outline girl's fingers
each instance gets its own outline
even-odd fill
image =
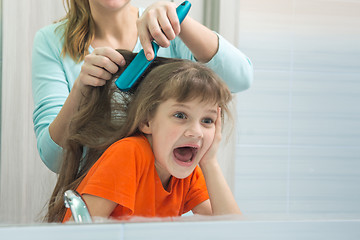
[[[200,162],[200,167],[204,167],[203,166],[211,161],[216,161],[216,154],[217,154],[220,143],[222,137],[221,132],[221,109],[219,106],[217,113],[217,118],[215,122],[215,128],[214,137],[213,141],[211,145],[203,157]]]
[[[217,118],[215,124],[215,131],[214,142],[215,140],[219,142],[220,142],[222,137],[221,131],[222,127],[221,109],[221,107],[218,107],[217,116]]]

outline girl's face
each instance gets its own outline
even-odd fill
[[[169,179],[171,175],[177,178],[181,179],[185,178],[191,174],[213,142],[215,131],[215,122],[217,118],[217,111],[218,105],[215,105],[194,100],[183,103],[178,102],[173,99],[169,99],[158,106],[156,113],[153,119],[143,126],[141,130],[145,133],[152,147],[155,157],[155,165],[159,176],[162,181]]]

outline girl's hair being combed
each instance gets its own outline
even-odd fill
[[[64,43],[61,55],[64,56],[67,54],[76,62],[82,61],[87,54],[91,43],[93,41],[95,33],[95,27],[93,19],[91,15],[89,0],[62,0],[67,13],[65,17],[59,21],[63,22],[62,23],[57,30],[63,30],[63,36]]]
[[[207,103],[218,104],[222,111],[230,116],[227,104],[231,101],[231,94],[224,82],[210,69],[199,63],[183,60],[157,57],[144,75],[145,76],[135,91],[130,94],[119,91],[114,82],[124,69],[122,69],[102,87],[89,87],[82,100],[78,112],[71,122],[64,155],[63,164],[60,171],[58,180],[49,203],[48,213],[45,219],[49,222],[61,222],[66,212],[63,202],[63,195],[65,191],[70,189],[75,190],[89,170],[106,149],[115,142],[123,138],[140,134],[139,127],[153,118],[159,104],[169,99],[174,99],[179,102],[185,102],[196,99]],[[123,50],[119,52],[125,57],[126,63],[130,63],[136,54]]]

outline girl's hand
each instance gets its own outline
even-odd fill
[[[142,15],[137,21],[137,26],[139,38],[144,50],[145,55],[148,60],[152,60],[154,58],[154,54],[152,46],[150,41],[154,40],[162,47],[166,47],[170,46],[170,40],[173,40],[180,32],[180,25],[178,17],[176,11],[176,4],[169,2],[158,2],[151,5],[146,9]]]
[[[118,66],[124,66],[125,62],[124,58],[120,53],[113,49],[109,47],[102,47],[94,49],[92,53],[85,56],[83,65],[82,65],[80,74],[77,80],[80,87],[87,86],[101,86],[105,85],[106,81],[111,79],[113,74],[115,74],[118,70]]]
[[[222,136],[221,131],[221,120],[222,122],[221,115],[221,109],[222,108],[218,107],[217,118],[215,122],[215,129],[214,138],[212,144],[204,155],[202,159],[200,160],[199,164],[202,169],[208,164],[217,163],[217,157],[216,157],[221,140]]]

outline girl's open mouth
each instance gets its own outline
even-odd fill
[[[192,165],[193,161],[195,158],[198,151],[198,148],[196,147],[184,146],[186,147],[182,147],[176,148],[173,150],[173,153],[174,157],[178,164],[184,166],[188,166]]]

